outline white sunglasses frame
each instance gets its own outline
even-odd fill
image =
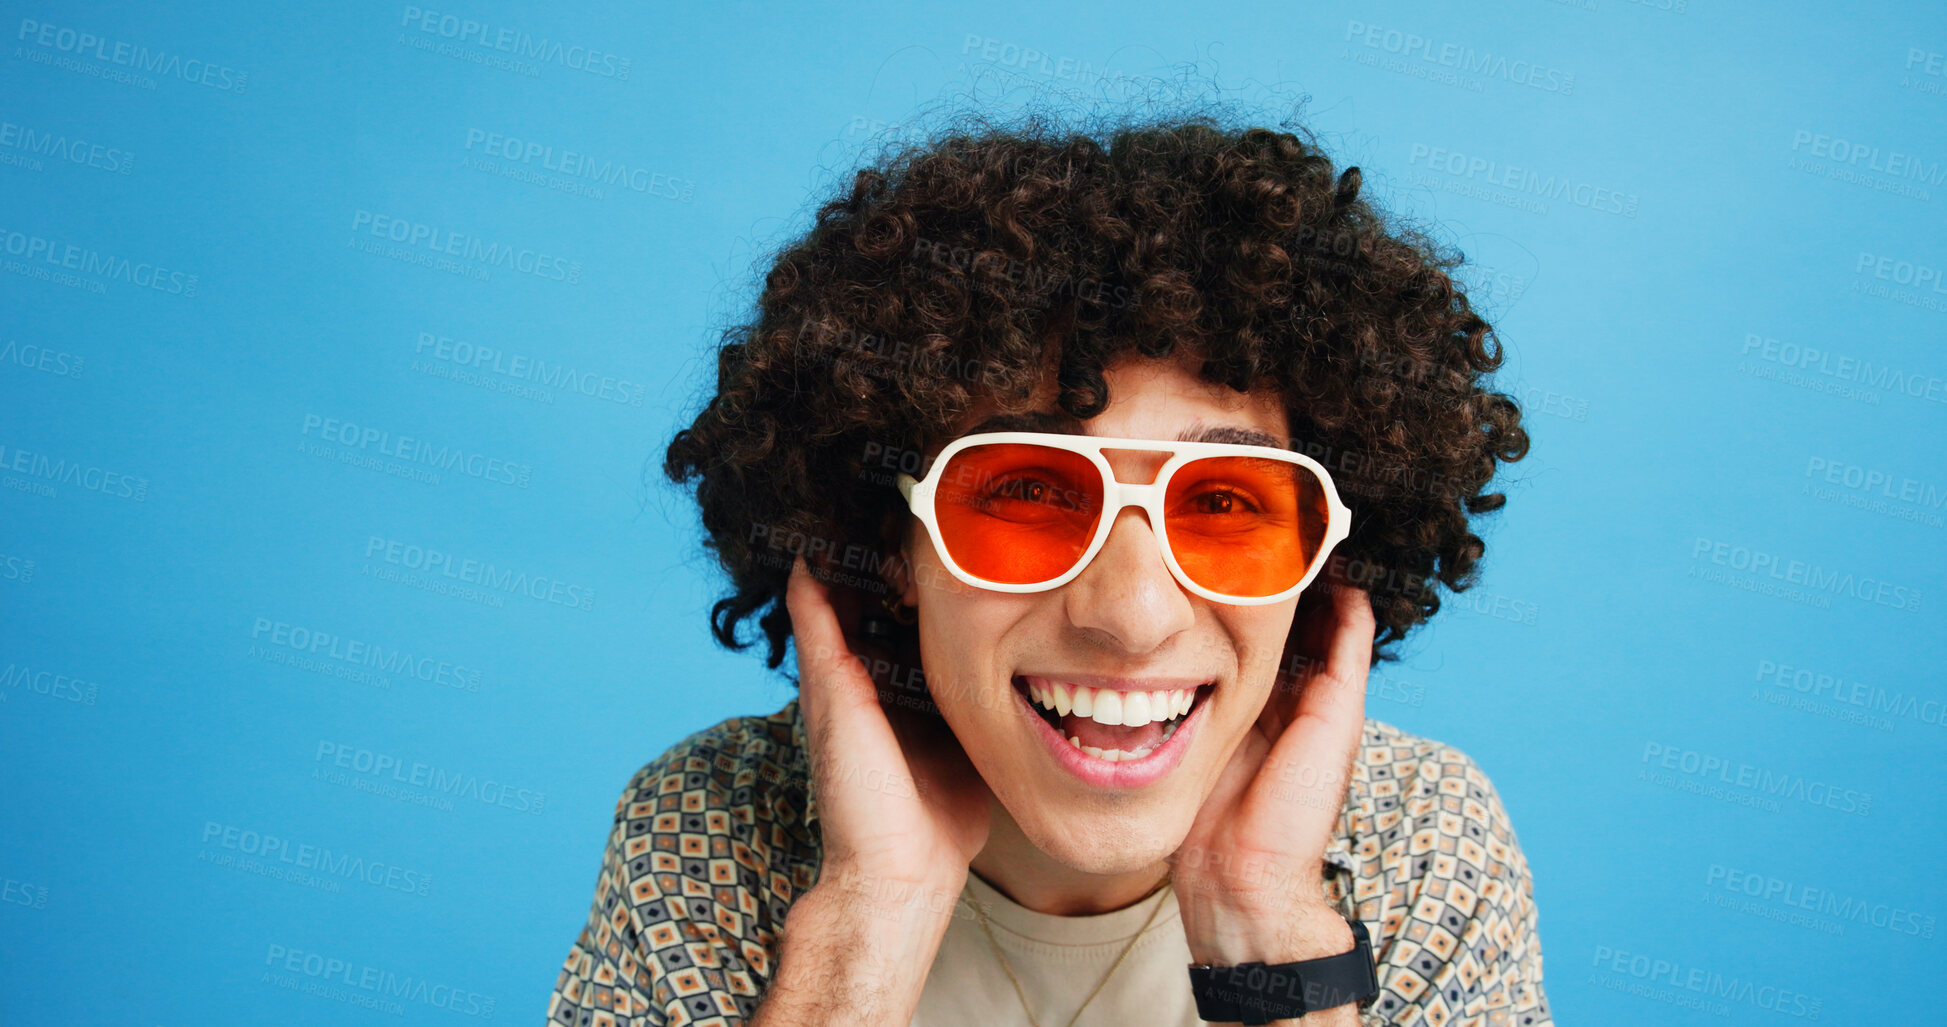
[[[1230,605],[1267,605],[1282,602],[1301,593],[1317,576],[1338,544],[1349,536],[1351,511],[1341,500],[1329,472],[1312,458],[1292,450],[1247,444],[1172,441],[1039,432],[993,432],[962,436],[946,446],[927,470],[925,481],[903,472],[897,475],[897,485],[910,510],[923,524],[946,568],[960,581],[979,588],[1008,593],[1034,593],[1058,588],[1076,578],[1097,556],[1125,506],[1135,506],[1145,511],[1165,563],[1180,585],[1205,599]],[[1104,483],[1104,507],[1091,542],[1076,563],[1062,575],[1039,583],[1016,584],[987,581],[966,571],[954,559],[940,536],[935,501],[940,469],[946,467],[956,453],[971,446],[1020,442],[1046,446],[1086,456],[1101,472]],[[1191,461],[1215,456],[1244,456],[1282,460],[1304,467],[1319,479],[1328,505],[1328,524],[1319,552],[1304,577],[1289,589],[1266,597],[1237,597],[1214,592],[1191,579],[1177,561],[1167,539],[1167,524],[1162,505],[1171,475]],[[1102,449],[1171,452],[1150,484],[1120,482]]]

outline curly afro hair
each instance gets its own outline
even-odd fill
[[[703,528],[734,589],[711,608],[711,631],[725,648],[744,650],[737,626],[760,610],[770,669],[782,663],[792,629],[783,596],[796,550],[853,568],[897,560],[896,530],[910,515],[884,467],[895,454],[905,470],[982,398],[1019,406],[1054,368],[1061,410],[1086,420],[1108,405],[1103,369],[1125,356],[1192,355],[1203,379],[1239,390],[1271,388],[1283,397],[1296,447],[1328,467],[1355,518],[1335,557],[1349,582],[1368,589],[1376,620],[1374,662],[1441,607],[1436,587],[1468,588],[1485,547],[1469,519],[1502,507],[1505,494],[1484,492],[1500,461],[1520,460],[1529,446],[1517,403],[1485,378],[1501,364],[1500,345],[1452,275],[1464,259],[1416,230],[1395,227],[1360,195],[1359,169],[1336,170],[1311,137],[1259,127],[1229,127],[1193,114],[1088,133],[1052,127],[1039,115],[1007,129],[982,123],[884,149],[770,266],[753,320],[723,332],[714,397],[668,445],[662,471],[679,486],[695,481]]]

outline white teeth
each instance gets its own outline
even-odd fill
[[[1126,762],[1139,760],[1148,757],[1157,746],[1150,746],[1132,751],[1116,749],[1103,749],[1091,746],[1077,745],[1075,746],[1090,757],[1110,762]]]
[[[1159,721],[1163,726],[1159,739],[1153,744],[1136,750],[1106,749],[1082,744],[1077,737],[1063,733],[1069,744],[1090,757],[1109,762],[1126,762],[1144,759],[1173,736],[1195,703],[1197,689],[1121,691],[1068,684],[1064,682],[1031,678],[1026,681],[1026,690],[1034,704],[1064,717],[1073,714],[1107,726],[1140,726]]]
[[[1106,726],[1141,726],[1153,722],[1168,722],[1187,714],[1195,703],[1196,688],[1142,691],[1120,691],[1030,679],[1027,690],[1033,703],[1063,716],[1073,715],[1092,719]]]
[[[1158,720],[1163,726],[1162,737],[1166,739],[1175,733],[1178,723],[1197,701],[1196,688],[1170,688],[1153,692],[1119,692],[1113,688],[1091,688],[1085,684],[1070,686],[1065,682],[1042,682],[1031,677],[1028,681],[1028,697],[1034,703],[1065,717],[1071,713],[1110,727],[1141,727]],[[1121,753],[1120,760],[1137,760],[1148,753],[1142,749],[1134,753],[1108,750]]]
[[[1123,724],[1123,711],[1124,705],[1123,694],[1114,690],[1100,689],[1095,699],[1093,718],[1097,723],[1110,726],[1119,726]]]
[[[1139,691],[1131,691],[1123,694],[1122,709],[1122,722],[1129,726],[1140,726],[1148,724],[1151,719],[1149,694]],[[1162,705],[1159,701],[1158,706]]]

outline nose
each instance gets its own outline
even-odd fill
[[[1164,645],[1170,638],[1194,624],[1194,611],[1190,599],[1165,564],[1158,540],[1145,511],[1133,506],[1122,508],[1101,550],[1076,578],[1064,587],[1066,612],[1070,622],[1089,633],[1097,644],[1129,656],[1146,656]]]

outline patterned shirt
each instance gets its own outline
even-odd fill
[[[741,1027],[752,1016],[773,973],[786,911],[816,881],[821,847],[807,765],[805,728],[795,699],[770,717],[734,717],[681,741],[632,776],[616,807],[588,920],[569,952],[549,1001],[549,1023],[579,1027]],[[1365,1016],[1367,1023],[1551,1027],[1530,872],[1496,790],[1476,764],[1458,750],[1368,718],[1336,835],[1325,850],[1325,896],[1368,927],[1378,965],[1379,995]]]

